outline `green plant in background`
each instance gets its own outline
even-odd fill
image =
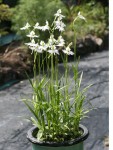
[[[74,34],[73,29],[74,31],[73,25],[73,21],[78,11],[80,11],[87,19],[88,20],[87,23],[79,21],[77,22],[79,23],[75,24],[75,29],[77,30],[76,37],[79,38],[83,37],[88,34],[96,35],[100,37],[104,35],[102,34],[106,31],[104,30],[108,30],[108,8],[107,6],[105,10],[101,4],[102,3],[98,3],[93,0],[92,1],[85,3],[82,2],[81,5],[74,5],[68,6],[70,5],[65,4],[66,11],[65,12],[67,23],[67,27],[66,32],[68,33],[65,33],[66,37],[67,40],[72,41]],[[82,28],[79,28],[80,27]]]
[[[38,20],[41,25],[44,23],[46,19],[51,22],[52,22],[53,16],[53,15],[56,11],[58,9],[62,7],[63,7],[63,3],[59,0],[42,0],[44,1],[40,0],[20,0],[17,6],[13,9],[12,10],[12,11],[14,15],[12,19],[12,21],[14,25],[13,24],[13,29],[19,33],[20,33],[20,32],[19,28],[24,24],[26,23],[24,22],[28,22],[32,25]],[[25,33],[23,36],[25,37]],[[41,36],[43,36],[42,34]]]
[[[80,5],[73,4],[76,2],[73,0],[72,2],[71,0],[66,2],[66,0],[50,0],[48,3],[48,0],[43,0],[45,1],[39,0],[29,0],[23,1],[25,0],[20,0],[18,4],[12,11],[14,15],[12,18],[13,26],[12,28],[20,34],[22,35],[22,33],[20,33],[19,29],[25,22],[29,22],[32,26],[37,20],[38,19],[40,24],[42,25],[47,18],[51,23],[53,18],[52,14],[54,14],[57,9],[60,8],[62,9],[65,16],[66,16],[64,20],[64,21],[66,25],[66,30],[64,34],[64,37],[67,42],[73,41],[75,35],[74,34],[74,28],[79,32],[75,33],[77,38],[81,38],[88,34],[91,34],[96,35],[100,37],[102,37],[106,29],[107,31],[108,29],[108,8],[107,6],[104,10],[102,5],[94,0],[88,1],[80,1],[78,0],[76,3]],[[79,11],[88,19],[87,23],[78,20],[78,23],[73,26],[73,22],[76,15]],[[44,39],[49,36],[47,32],[45,36],[45,34],[41,34],[41,35],[43,38]],[[25,33],[23,33],[23,37],[25,37]],[[69,4],[69,5],[67,4],[68,2]],[[82,26],[81,27],[81,28],[78,27]]]
[[[73,74],[73,78],[69,80],[69,76],[68,57],[70,55],[75,55],[71,50],[72,43],[67,44],[62,35],[65,30],[65,25],[63,21],[64,17],[61,13],[60,8],[54,16],[54,21],[51,23],[46,20],[46,24],[42,26],[37,21],[32,27],[28,22],[23,28],[22,26],[21,30],[25,30],[29,33],[27,35],[31,42],[25,43],[29,48],[34,56],[34,76],[33,80],[28,77],[33,91],[32,99],[22,99],[33,115],[30,119],[35,126],[39,129],[36,134],[37,140],[42,141],[55,141],[59,142],[72,139],[82,134],[83,133],[79,130],[79,126],[81,119],[83,119],[90,110],[84,108],[83,105],[84,101],[86,98],[85,94],[88,88],[81,89],[81,84],[83,73],[79,73],[78,68],[78,62],[75,66],[72,65]],[[59,73],[58,66],[58,58],[59,54],[61,56],[64,64],[64,74],[62,77]],[[37,30],[41,31],[37,33],[43,33],[49,32],[49,38],[44,41],[41,38],[41,36],[36,34]],[[74,25],[79,18],[86,20],[85,19],[79,12],[77,16],[74,20]],[[44,69],[44,61],[46,61],[47,69],[47,74],[45,74]],[[74,83],[71,90],[70,87],[71,83]],[[36,74],[36,70],[38,70],[38,77]],[[47,53],[44,55],[42,54]]]
[[[0,2],[0,36],[3,35],[7,34],[8,32],[8,28],[5,24],[6,21],[10,21],[11,19],[12,14],[10,9],[8,5],[4,4],[3,5],[1,0]]]

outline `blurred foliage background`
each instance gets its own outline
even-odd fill
[[[9,0],[0,0],[0,35],[3,35],[8,33],[9,32],[15,32],[15,33],[20,35],[24,38],[26,33],[23,34],[20,30],[21,26],[22,27],[28,22],[32,25],[33,25],[38,21],[42,26],[45,22],[47,19],[50,23],[53,19],[53,15],[58,9],[62,9],[64,15],[66,16],[64,20],[67,26],[66,31],[65,38],[72,41],[73,37],[72,22],[77,15],[79,11],[80,11],[83,16],[87,18],[87,22],[81,21],[78,20],[76,24],[75,25],[75,30],[77,30],[77,35],[75,35],[79,38],[84,36],[90,33],[91,34],[96,35],[101,37],[102,36],[104,31],[109,29],[108,28],[108,24],[109,26],[108,19],[108,0],[57,0]]]
[[[10,28],[10,23],[12,14],[8,5],[2,3],[2,0],[0,0],[0,36],[8,33],[8,31]]]

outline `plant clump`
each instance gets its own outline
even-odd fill
[[[83,119],[89,111],[83,107],[84,100],[87,98],[85,94],[89,86],[81,90],[81,84],[83,73],[79,73],[78,68],[78,62],[75,66],[72,65],[73,74],[73,78],[71,80],[69,77],[68,56],[71,55],[75,55],[76,51],[71,50],[72,43],[67,44],[64,39],[62,35],[65,30],[66,25],[62,20],[66,17],[63,15],[60,8],[55,15],[52,23],[46,20],[45,25],[41,26],[39,22],[36,22],[34,26],[32,26],[27,22],[25,26],[20,29],[28,31],[27,36],[31,42],[25,43],[29,48],[31,50],[31,54],[34,55],[34,65],[33,69],[34,73],[34,79],[30,79],[28,76],[33,92],[32,99],[23,99],[23,101],[32,113],[34,117],[29,118],[38,129],[36,136],[38,141],[47,141],[47,140],[55,142],[55,141],[62,142],[60,141],[70,140],[80,135],[81,131],[79,130],[79,126],[81,119]],[[60,55],[64,64],[64,70],[65,70],[63,75],[59,74],[58,65],[58,58]],[[40,38],[40,34],[38,34],[42,32],[48,32],[49,38],[44,41]],[[81,14],[80,11],[77,16],[74,20],[74,25],[76,22],[76,20],[81,19],[86,20]],[[47,74],[45,74],[44,69],[44,60],[46,61],[47,69]],[[70,91],[70,87],[72,82],[75,83]],[[38,71],[38,77],[37,74],[37,69]],[[54,34],[57,32],[59,34]]]

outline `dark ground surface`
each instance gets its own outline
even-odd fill
[[[90,55],[86,57],[81,59],[79,66],[79,70],[83,70],[84,74],[83,79],[82,86],[90,84],[94,84],[90,89],[88,92],[88,99],[91,99],[91,102],[93,106],[97,108],[89,113],[89,120],[88,118],[84,120],[83,119],[83,124],[86,125],[89,130],[90,134],[88,138],[84,143],[84,150],[108,150],[108,147],[106,147],[106,141],[109,134],[109,98],[108,96],[109,92],[109,88],[108,84],[109,84],[108,78],[109,70],[108,55],[108,51],[103,51],[103,52],[91,54]],[[25,120],[26,116],[29,116],[29,112],[24,104],[20,101],[21,97],[27,96],[31,95],[32,91],[30,86],[28,80],[24,80],[19,83],[12,86],[11,87],[4,90],[0,91],[0,150],[31,150],[31,146],[29,142],[26,138],[26,134],[27,130],[31,127],[31,124]],[[62,73],[62,64],[60,64],[59,68]],[[70,63],[69,62],[70,68],[72,63],[75,63],[74,62]],[[70,73],[70,78],[72,77]]]

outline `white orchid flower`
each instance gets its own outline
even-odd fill
[[[42,47],[40,45],[36,47],[35,50],[36,51],[39,53],[42,53],[43,51]]]
[[[63,50],[64,53],[68,55],[74,55],[74,54],[71,50],[70,46],[73,44],[71,43],[65,48],[67,49]]]
[[[78,12],[78,16],[81,20],[82,19],[86,21],[86,18],[82,16],[80,12]]]
[[[80,12],[78,12],[78,14],[76,18],[74,19],[73,23],[75,23],[75,21],[79,18],[84,20],[85,22],[86,20],[86,18],[82,16]]]
[[[37,42],[36,44],[34,39],[32,39],[31,42],[27,43],[24,44],[32,47],[36,47],[37,46]]]
[[[29,28],[30,27],[31,27],[29,23],[27,22],[25,26],[19,29],[21,30],[25,30]]]
[[[59,54],[58,50],[57,50],[55,45],[52,45],[51,49],[47,51],[51,54],[55,54],[53,55],[57,54],[59,55]]]
[[[38,22],[37,22],[34,27],[34,29],[39,29],[40,27]]]
[[[61,47],[59,46],[63,47],[65,43],[63,37],[61,36],[59,36],[57,41],[57,45],[55,46],[58,46]]]
[[[37,51],[35,52],[42,53],[43,52],[43,48],[39,45],[38,44],[35,46],[29,46],[29,48],[33,51]]]
[[[49,30],[49,23],[50,22],[46,21],[46,25],[44,26],[38,26],[37,29],[44,31]]]
[[[42,31],[49,30],[49,23],[50,22],[46,21],[46,25],[44,26],[42,26]]]
[[[36,44],[34,39],[32,39],[30,43],[24,43],[29,46],[29,48],[33,51],[37,51],[35,52],[42,53],[43,51],[44,50],[45,50],[43,41],[39,42],[42,44],[40,46],[37,42]],[[43,46],[42,47],[42,45],[43,45]]]
[[[47,45],[44,41],[41,41],[40,44],[40,49],[44,50],[45,51],[46,51],[48,47],[48,43]]]
[[[61,9],[59,9],[55,15],[56,16],[58,17],[61,13]]]
[[[36,51],[37,46],[38,48],[38,43],[35,43],[35,40],[33,39],[32,38],[31,42],[27,43],[24,44],[28,46],[29,46],[29,47],[32,51]]]
[[[62,18],[66,17],[61,14],[61,9],[59,9],[55,15],[57,17],[61,20],[62,20]]]
[[[32,50],[33,51],[31,52],[36,51],[36,47],[32,46],[28,46],[30,47],[28,48]]]
[[[55,39],[53,34],[52,34],[49,39],[48,41],[48,45],[51,49],[51,46],[55,44],[56,43],[56,39]]]
[[[63,30],[64,32],[64,27],[66,26],[61,20],[57,19],[55,22],[55,29],[57,29],[62,32]]]
[[[31,31],[27,36],[28,37],[33,38],[37,37],[36,38],[40,37],[36,35],[34,31]]]

